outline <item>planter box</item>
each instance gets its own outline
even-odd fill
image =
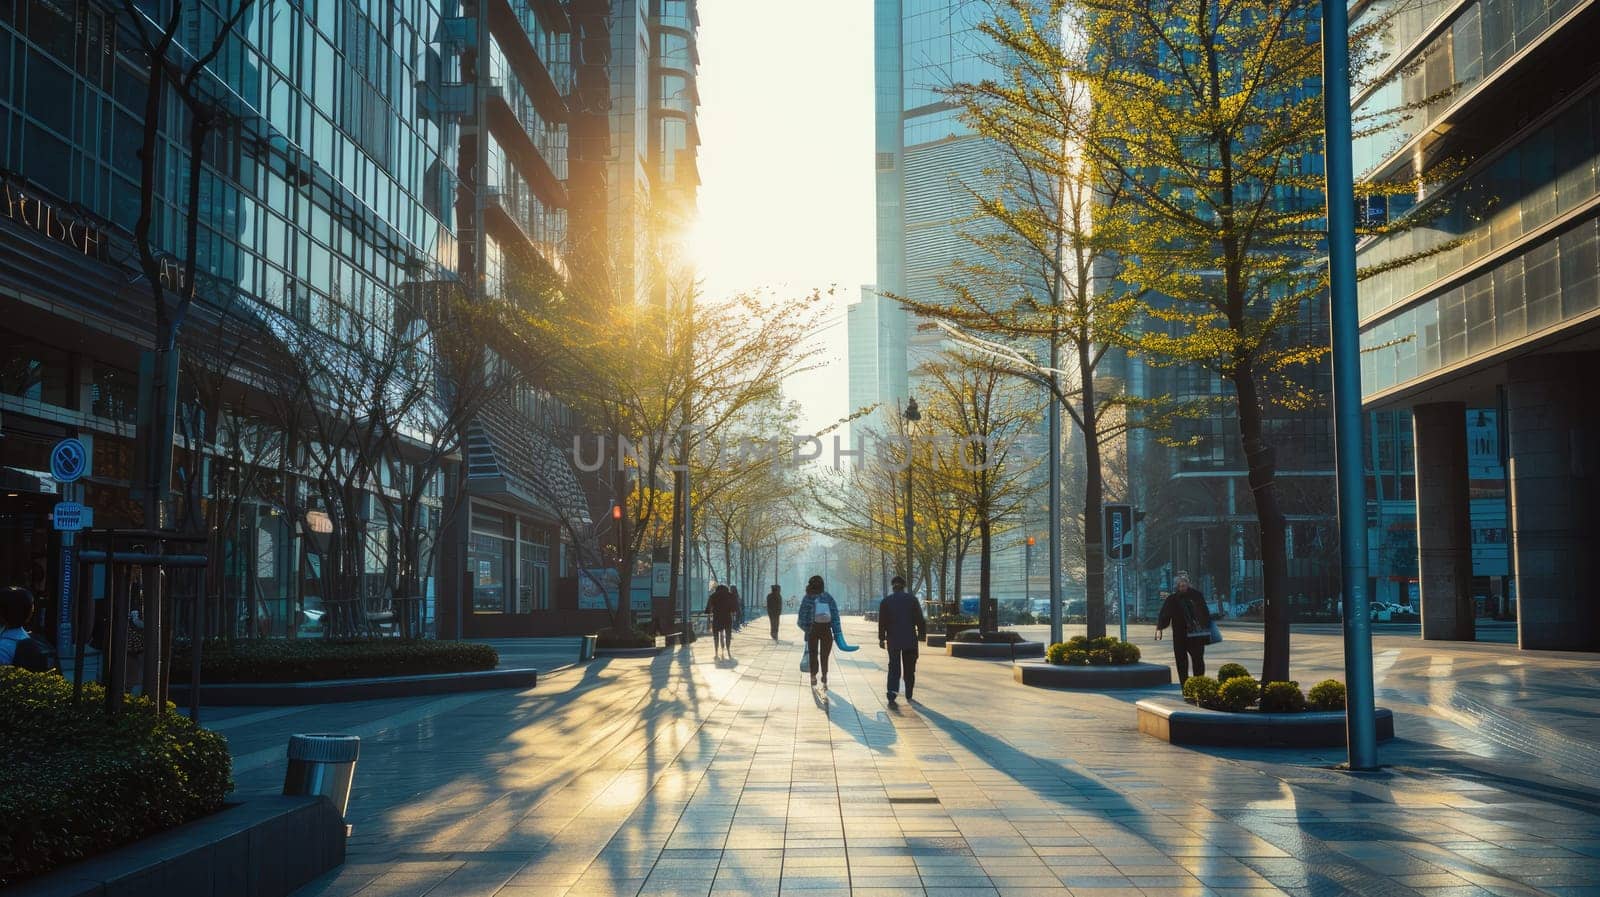
[[[525,668],[374,678],[282,683],[233,683],[201,684],[200,703],[209,706],[283,706],[343,702],[398,697],[412,697],[503,689],[529,689],[537,685],[537,669]],[[170,700],[181,707],[188,702],[190,688],[188,684],[172,683]]]
[[[1094,690],[1162,687],[1172,683],[1172,672],[1168,666],[1144,663],[1137,663],[1121,665],[1085,666],[1056,665],[1043,661],[1031,660],[1017,663],[1013,668],[1013,677],[1016,682],[1035,687]]]
[[[948,641],[945,645],[947,656],[974,659],[1011,659],[1043,656],[1045,648],[1044,643],[1027,641],[1016,643],[962,642]]]
[[[1333,747],[1346,745],[1345,712],[1264,713],[1257,711],[1231,713],[1200,708],[1178,699],[1153,698],[1137,701],[1138,728],[1143,733],[1176,744],[1251,747]],[[1377,740],[1384,741],[1394,738],[1393,712],[1385,708],[1376,708]]]
[[[264,797],[252,798],[214,814],[43,875],[6,889],[6,897],[146,897],[153,894],[180,897],[284,897],[344,861],[347,826],[327,797]]]
[[[947,636],[942,633],[929,633],[926,638],[925,642],[928,648],[944,648],[947,644]]]
[[[655,657],[665,650],[661,645],[651,647],[625,648],[596,648],[594,657],[633,658]]]

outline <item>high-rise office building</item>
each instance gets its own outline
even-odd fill
[[[851,413],[874,406],[875,411],[850,422],[850,445],[857,449],[869,440],[869,432],[884,433],[893,428],[886,419],[902,413],[907,395],[904,345],[899,327],[905,319],[905,313],[892,298],[880,294],[874,285],[862,285],[858,301],[847,307],[848,351],[848,399]]]
[[[611,68],[609,201],[611,261],[616,293],[643,299],[660,295],[664,285],[650,283],[653,256],[671,248],[681,236],[681,224],[693,215],[700,181],[698,170],[698,5],[696,0],[611,0]]]
[[[1424,638],[1472,638],[1476,614],[1505,603],[1492,595],[1478,556],[1506,550],[1521,645],[1528,648],[1594,650],[1600,646],[1600,611],[1589,594],[1599,561],[1591,549],[1600,526],[1593,509],[1600,506],[1600,435],[1584,387],[1600,357],[1600,146],[1600,60],[1589,45],[1600,27],[1600,4],[1580,1],[1474,0],[1462,3],[1427,2],[1391,23],[1383,39],[1389,54],[1373,63],[1395,74],[1393,83],[1354,98],[1356,113],[1431,100],[1388,131],[1356,141],[1356,173],[1405,180],[1442,157],[1471,160],[1465,172],[1423,196],[1368,209],[1376,217],[1414,216],[1419,225],[1361,245],[1358,264],[1390,267],[1360,283],[1363,397],[1369,410],[1410,409],[1415,453],[1416,549]],[[1479,484],[1499,469],[1484,457],[1504,458],[1510,527],[1485,518]]]
[[[960,261],[992,267],[993,259],[972,240],[993,225],[974,217],[973,193],[992,194],[1007,157],[998,145],[973,133],[945,92],[953,84],[974,82],[998,74],[997,48],[978,28],[993,12],[986,4],[944,0],[875,0],[875,132],[877,292],[888,300],[876,309],[882,337],[879,368],[880,395],[898,410],[917,389],[917,368],[938,359],[949,345],[941,330],[921,327],[891,300],[899,295],[919,302],[948,303],[954,299],[952,283],[963,276]],[[1021,598],[1025,594],[1023,536],[1032,532],[1042,544],[1046,529],[1043,503],[1033,501],[996,545],[992,586],[996,598]],[[1045,444],[1042,432],[1017,450],[1040,458]],[[976,595],[977,564],[965,567],[963,592]]]
[[[155,190],[155,246],[174,277],[191,254],[199,268],[189,329],[215,327],[225,311],[248,326],[255,318],[292,321],[331,340],[394,329],[434,290],[499,297],[521,272],[566,270],[569,126],[596,107],[571,98],[595,82],[593,65],[574,71],[573,54],[607,25],[589,0],[414,0],[381,7],[328,0],[315,4],[257,4],[198,83],[198,101],[219,111],[203,160],[197,242],[186,248],[180,175],[187,167],[185,116],[170,114],[156,141],[169,173]],[[4,311],[0,440],[1,514],[14,524],[0,543],[0,566],[17,582],[38,570],[45,593],[55,590],[59,541],[49,534],[49,447],[63,436],[78,436],[94,457],[85,492],[101,527],[138,523],[132,496],[138,353],[150,344],[153,313],[130,236],[139,210],[146,66],[132,23],[92,5],[33,2],[0,7],[0,139],[0,311]],[[562,606],[562,530],[550,505],[528,483],[551,476],[551,458],[528,440],[525,423],[543,397],[529,391],[474,421],[462,464],[428,488],[420,524],[440,546],[421,576],[427,626],[444,635],[534,634],[570,622],[574,606]],[[257,472],[205,477],[205,490],[227,483],[257,483],[241,496],[237,532],[224,534],[225,579],[257,634],[287,635],[312,622],[325,531],[303,517],[319,511],[315,478],[263,458]],[[273,428],[262,380],[250,374],[248,351],[228,387],[227,412]],[[187,1],[176,42],[193,59],[219,24],[217,8]],[[381,545],[389,523],[375,494],[364,505],[371,546]],[[220,445],[197,447],[188,463],[216,470],[231,462]],[[455,532],[440,526],[447,493],[464,502]],[[374,585],[384,581],[383,552],[373,549],[363,572]],[[175,0],[141,8],[164,23]]]

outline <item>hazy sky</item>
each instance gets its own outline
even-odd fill
[[[760,287],[797,292],[837,286],[829,327],[819,335],[826,367],[791,379],[785,390],[804,405],[807,429],[819,429],[847,413],[844,309],[875,276],[874,223],[872,5],[861,0],[810,0],[799,4],[772,0],[700,0],[701,185],[694,251],[712,296]]]

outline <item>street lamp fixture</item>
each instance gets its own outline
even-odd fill
[[[904,517],[905,533],[905,573],[908,588],[915,590],[914,568],[914,517],[912,508],[913,484],[912,474],[913,466],[913,441],[920,427],[921,413],[914,397],[909,397],[903,413],[906,436],[906,485]]]

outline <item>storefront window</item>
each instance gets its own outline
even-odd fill
[[[546,533],[532,530],[521,543],[517,612],[522,613],[548,609],[550,554]]]
[[[513,557],[513,541],[506,537],[507,522],[504,514],[475,508],[472,514],[468,561],[472,584],[472,608],[476,613],[503,613],[507,611],[510,599],[511,564]]]

